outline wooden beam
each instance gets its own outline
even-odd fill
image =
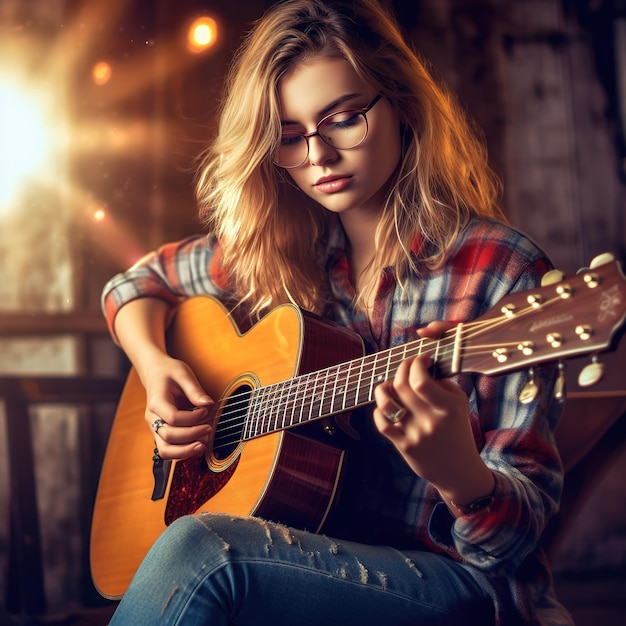
[[[98,313],[90,312],[88,313],[48,314],[34,313],[0,314],[0,336],[32,335],[85,334],[107,334],[106,323],[102,315]]]

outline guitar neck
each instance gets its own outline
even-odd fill
[[[375,386],[392,378],[403,360],[424,354],[431,356],[433,374],[440,378],[470,372],[493,375],[608,349],[614,337],[626,319],[626,281],[617,262],[608,262],[601,257],[598,264],[570,279],[544,285],[530,291],[508,294],[497,305],[475,320],[459,324],[442,335],[440,339],[421,338],[396,347],[292,378],[282,382],[255,389],[248,388],[236,397],[231,397],[223,413],[232,411],[230,425],[233,441],[240,435],[243,441],[319,419],[346,412],[373,402]]]
[[[251,390],[248,400],[248,408],[242,438],[248,440],[268,433],[282,430],[312,421],[350,411],[374,402],[374,388],[379,384],[392,378],[403,360],[424,354],[430,355],[433,361],[433,369],[439,377],[451,376],[456,343],[449,341],[450,333],[438,340],[423,338],[367,356],[295,377],[286,381]]]

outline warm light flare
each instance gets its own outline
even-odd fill
[[[84,211],[83,232],[89,235],[94,244],[106,252],[108,258],[113,259],[119,267],[128,267],[134,264],[147,253],[136,235],[128,230],[102,203],[90,201],[85,195],[85,191],[77,188],[74,191],[74,200],[76,204],[84,203]]]
[[[46,104],[40,95],[28,91],[5,79],[0,79],[0,211],[6,208],[28,178],[44,168],[52,150],[52,140],[48,125]]]
[[[93,211],[92,217],[94,222],[98,223],[102,222],[107,218],[107,214],[105,210],[100,208]]]
[[[104,61],[100,61],[94,66],[92,70],[92,79],[96,85],[101,86],[107,83],[111,79],[112,73],[112,69],[110,64]]]
[[[193,21],[188,31],[187,41],[188,49],[193,53],[199,53],[214,45],[217,38],[217,23],[213,18],[206,16],[202,16]]]
[[[104,37],[112,37],[129,12],[127,0],[113,0],[101,3],[78,0],[66,24],[48,39],[38,42],[36,32],[25,28],[11,31],[0,26],[0,241],[7,232],[7,224],[42,204],[49,207],[45,194],[52,192],[63,219],[81,220],[80,234],[91,233],[94,243],[121,267],[129,265],[144,254],[140,240],[116,214],[132,187],[132,171],[124,185],[108,178],[119,158],[136,163],[138,173],[143,173],[146,151],[152,151],[165,133],[178,132],[178,121],[173,122],[174,130],[168,128],[169,121],[129,106],[130,113],[125,112],[127,102],[135,102],[154,87],[182,74],[202,58],[202,53],[221,43],[220,23],[211,17],[190,18],[175,35],[169,31],[156,41],[146,30],[145,46],[136,46],[132,35],[119,57],[99,56]],[[116,210],[112,211],[96,198],[114,194]],[[83,188],[84,183],[95,188]]]

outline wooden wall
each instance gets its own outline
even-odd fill
[[[503,206],[513,225],[526,232],[545,249],[557,267],[568,274],[574,273],[604,251],[612,252],[624,265],[626,250],[623,123],[626,98],[624,87],[626,55],[625,16],[619,2],[580,0],[422,0],[415,3],[397,2],[398,12],[416,45],[458,95],[462,103],[485,131],[492,162],[504,179]],[[623,568],[626,558],[626,487],[623,481],[626,456],[623,443],[609,471],[597,485],[596,491],[554,557],[555,567],[562,572],[579,572],[597,568]],[[621,340],[619,354],[604,359],[608,369],[602,389],[626,390],[626,379],[619,364],[626,353],[625,339]],[[574,428],[576,419],[603,419],[603,401],[599,398],[587,415],[569,411]],[[579,359],[569,367],[572,382],[588,360]],[[594,483],[589,475],[576,477]]]
[[[611,2],[567,2],[560,0],[421,0],[414,9],[399,9],[415,42],[460,97],[464,105],[485,130],[493,163],[503,176],[505,185],[504,206],[511,221],[543,246],[559,268],[568,273],[576,271],[601,252],[611,251],[622,258],[626,249],[626,226],[624,216],[623,146],[620,113],[618,69],[623,61],[621,21]]]

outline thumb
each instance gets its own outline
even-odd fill
[[[448,330],[457,326],[457,323],[446,321],[433,321],[426,326],[418,329],[417,333],[419,337],[424,338],[438,339]]]

